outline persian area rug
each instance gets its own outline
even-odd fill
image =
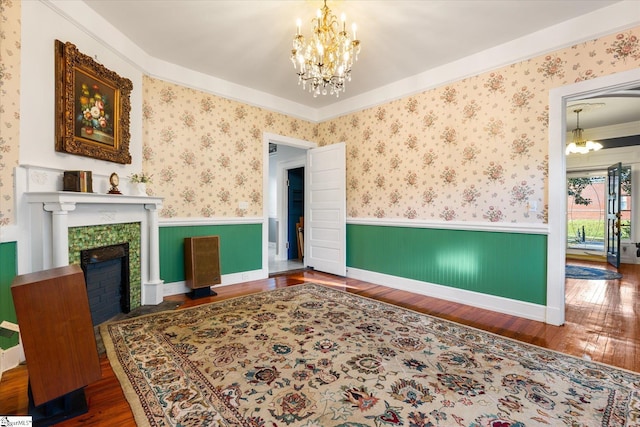
[[[571,265],[566,265],[565,277],[573,279],[600,280],[613,280],[623,278],[622,274],[617,272],[604,269]]]
[[[140,426],[351,426],[471,426],[628,426],[640,424],[640,374],[582,360],[355,295],[314,284],[306,284],[170,312],[165,312],[104,325],[101,330],[110,360]]]

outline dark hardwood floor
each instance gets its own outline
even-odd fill
[[[504,336],[550,349],[635,371],[640,371],[640,265],[623,264],[620,270],[624,277],[620,280],[594,281],[568,279],[566,285],[566,324],[560,327],[410,293],[351,279],[311,271],[293,272],[261,280],[217,288],[218,296],[194,300],[181,295],[166,298],[183,302],[181,308],[307,282],[315,282],[457,322]],[[135,426],[133,416],[107,358],[101,357],[102,379],[86,387],[85,391],[89,405],[89,412],[60,424],[64,426],[92,425],[99,426]],[[26,415],[28,406],[27,391],[28,372],[25,364],[4,373],[0,382],[0,415]],[[584,261],[572,261],[573,264],[610,268],[604,264]]]

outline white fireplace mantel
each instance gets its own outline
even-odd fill
[[[29,252],[31,256],[31,271],[58,267],[68,265],[69,255],[68,227],[114,224],[132,222],[141,222],[141,276],[142,282],[141,299],[142,305],[154,305],[162,302],[163,295],[159,269],[159,238],[158,211],[162,204],[162,198],[156,197],[73,192],[59,191],[55,192],[24,192],[24,199],[28,207],[31,238]]]

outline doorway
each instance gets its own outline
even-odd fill
[[[292,169],[287,169],[287,176],[286,186],[287,196],[286,211],[287,221],[287,240],[285,245],[287,249],[287,260],[298,260],[302,262],[304,255],[304,213],[305,209],[304,188],[304,166]]]
[[[306,149],[271,143],[275,146],[269,156],[270,184],[269,188],[270,224],[269,258],[268,269],[269,274],[280,273],[305,268],[301,254],[303,250],[299,244],[301,240],[298,235],[301,219],[304,215],[305,204],[304,193],[304,175],[306,159]]]
[[[278,135],[265,135],[265,144],[268,148],[266,167],[268,185],[266,185],[264,198],[268,221],[268,244],[263,259],[263,268],[267,276],[273,274],[302,269],[305,267],[301,253],[303,249],[299,248],[296,225],[304,215],[305,202],[304,177],[306,162],[306,153],[309,148],[314,148],[315,144]]]
[[[304,254],[303,267],[346,277],[346,142],[340,142],[320,147],[311,142],[273,134],[263,133],[263,165],[268,166],[263,169],[263,187],[262,270],[267,278],[269,274],[269,245],[269,224],[273,222],[278,230],[277,252],[276,257],[282,257],[285,252],[280,249],[285,241],[283,227],[279,220],[284,217],[285,207],[276,214],[278,221],[271,221],[270,213],[274,202],[274,192],[277,206],[283,206],[282,197],[278,197],[277,187],[282,188],[282,184],[270,180],[270,168],[274,163],[283,169],[293,169],[304,166],[304,212]],[[291,149],[301,149],[304,156],[290,161],[289,163],[272,161],[274,154],[269,148],[273,144]],[[276,181],[284,173],[276,173]],[[295,165],[296,160],[301,164]]]
[[[567,162],[565,154],[565,146],[567,134],[567,103],[573,101],[601,96],[608,93],[617,92],[640,87],[640,69],[634,69],[557,88],[550,91],[549,102],[549,148],[548,181],[552,185],[548,185],[548,223],[549,231],[547,245],[547,285],[546,322],[555,325],[563,325],[565,320],[565,271],[567,226],[566,219],[567,206],[566,183]]]

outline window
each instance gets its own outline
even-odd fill
[[[567,249],[582,249],[604,253],[606,222],[606,197],[605,192],[607,175],[606,171],[573,174],[567,180],[568,195],[567,210]]]
[[[605,250],[606,224],[606,207],[607,199],[606,190],[607,171],[591,171],[573,172],[567,175],[567,249],[583,250],[589,253],[596,252],[604,254]],[[621,215],[620,223],[621,239],[629,241],[631,234],[632,183],[630,166],[623,166],[621,177],[620,211]]]
[[[632,191],[631,178],[632,176],[631,167],[627,166],[623,166],[621,176],[620,212],[621,216],[620,221],[620,225],[621,239],[629,241],[631,237],[631,227]]]

